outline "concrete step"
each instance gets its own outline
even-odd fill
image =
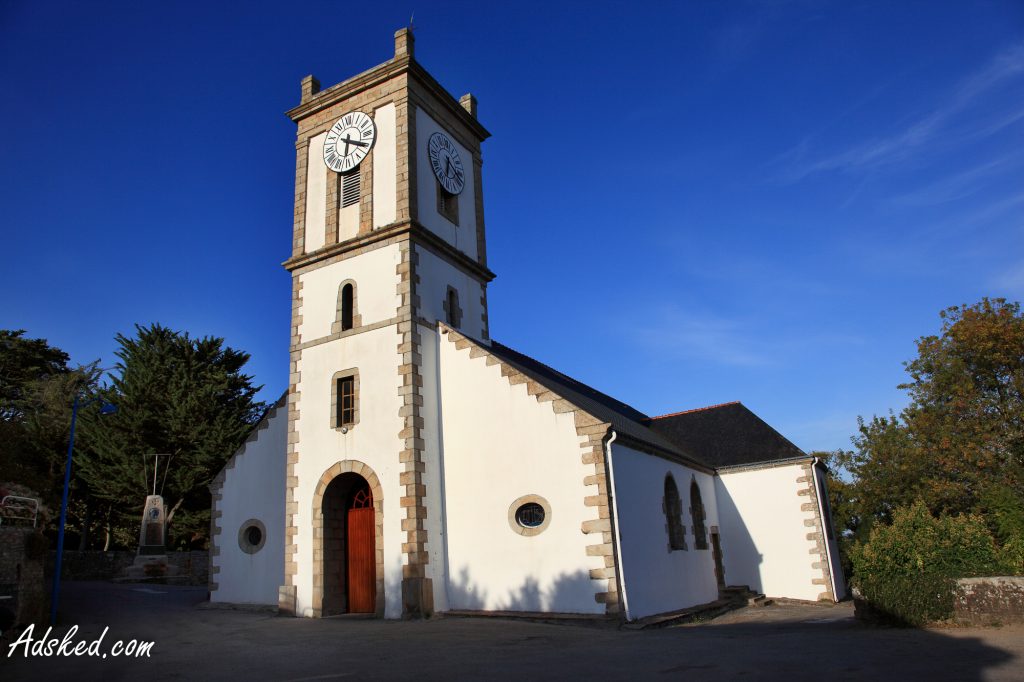
[[[178,577],[178,567],[170,564],[166,555],[138,555],[131,566],[125,569],[124,576],[125,582],[144,581],[151,581]]]
[[[710,620],[744,605],[731,599],[720,599],[715,601],[676,611],[647,617],[627,623],[621,626],[625,629],[641,630],[646,629],[656,629]]]

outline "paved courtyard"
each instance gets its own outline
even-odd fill
[[[357,679],[499,679],[902,680],[1024,680],[1024,627],[953,630],[870,629],[853,620],[851,606],[780,605],[742,610],[704,624],[649,631],[620,630],[609,626],[554,625],[495,619],[442,618],[429,621],[396,622],[342,617],[320,620],[285,618],[262,612],[202,608],[204,589],[153,585],[70,582],[64,584],[61,625],[50,635],[62,637],[73,623],[80,627],[72,643],[93,641],[109,626],[100,648],[108,657],[24,657],[24,644],[10,657],[6,646],[0,659],[0,680],[264,680],[303,681]],[[112,644],[135,639],[155,642],[148,658],[113,657]]]

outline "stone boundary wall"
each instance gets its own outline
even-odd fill
[[[954,598],[954,619],[957,623],[967,625],[1003,625],[1013,623],[1024,623],[1024,577],[982,577],[980,578],[964,578],[957,580]]]
[[[47,542],[43,536],[32,528],[4,527],[0,529],[0,598],[0,629],[7,629],[8,625],[23,626],[33,623],[41,625],[45,623],[49,608],[49,593],[45,581],[44,570]],[[8,631],[13,632],[15,628],[11,627]]]
[[[91,550],[87,551],[64,551],[62,565],[62,580],[112,580],[124,577],[127,568],[133,564],[137,553],[131,550],[120,550],[110,551]],[[208,551],[167,551],[168,564],[178,568],[176,582],[189,585],[206,586],[209,578],[209,566]],[[47,560],[47,575],[52,576],[56,555],[56,551],[50,551]]]

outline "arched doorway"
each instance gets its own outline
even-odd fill
[[[374,501],[372,487],[365,477],[353,472],[346,472],[334,478],[326,488],[322,497],[323,542],[322,547],[323,583],[322,616],[344,613],[374,613],[376,609],[377,556]]]

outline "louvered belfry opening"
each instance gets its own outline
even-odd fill
[[[341,174],[342,184],[342,196],[341,207],[344,208],[358,203],[360,196],[360,179],[359,166],[355,170]]]
[[[376,568],[375,525],[373,499],[368,482],[362,476],[349,472],[339,476],[328,485],[323,498],[323,589],[322,612],[324,616],[346,613],[374,613],[376,597]]]

